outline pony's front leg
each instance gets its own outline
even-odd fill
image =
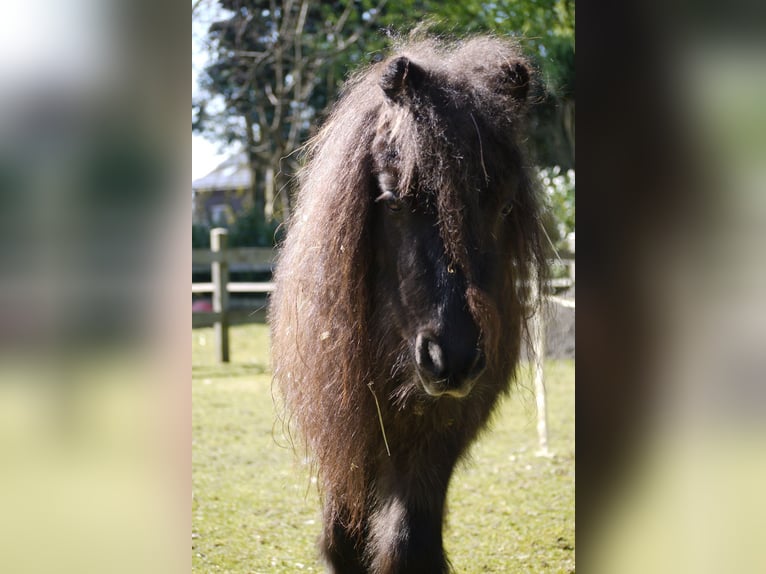
[[[377,574],[445,574],[450,570],[443,547],[442,532],[445,493],[437,493],[431,492],[427,500],[423,499],[415,500],[394,496],[383,502],[371,520],[370,524],[368,554],[369,554],[370,572]]]
[[[335,514],[325,510],[323,531],[320,541],[320,550],[331,574],[365,574],[369,571],[364,567],[362,544],[358,537],[353,535],[344,524],[342,519]]]

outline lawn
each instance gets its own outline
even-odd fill
[[[262,323],[231,328],[231,364],[218,366],[213,357],[213,329],[197,329],[192,331],[193,463],[192,538],[193,572],[270,573],[325,571],[317,558],[316,541],[320,526],[316,491],[306,468],[286,445],[275,417],[271,391],[268,330]],[[489,431],[473,446],[470,459],[454,474],[449,493],[449,514],[444,543],[457,573],[574,573],[574,361],[549,361],[545,365],[549,418],[549,447],[556,454],[551,458],[536,457],[537,443],[535,403],[530,376],[523,376],[511,397],[500,408]]]

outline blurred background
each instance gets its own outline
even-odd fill
[[[190,261],[188,246],[190,142],[188,132],[188,7],[182,3],[106,0],[32,3],[10,0],[0,11],[0,474],[0,572],[166,572],[188,570],[190,400],[188,390],[188,341],[174,338],[177,329],[190,329],[188,305],[180,306],[178,295],[186,286]]]
[[[581,572],[762,572],[766,565],[756,534],[763,531],[766,502],[761,486],[766,478],[766,362],[764,353],[766,269],[760,251],[766,238],[766,107],[766,80],[763,5],[748,2],[663,4],[655,2],[601,3],[578,2],[577,44],[579,148],[579,279],[577,397],[577,508],[578,564]]]

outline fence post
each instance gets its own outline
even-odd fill
[[[545,352],[545,323],[542,316],[542,311],[538,310],[532,320],[533,353],[534,357],[534,380],[537,411],[538,420],[537,425],[539,448],[536,454],[539,456],[548,457],[552,456],[548,446],[547,409],[546,393],[544,381],[544,369],[543,365]]]
[[[546,392],[544,381],[545,335],[544,307],[542,299],[545,295],[537,290],[536,276],[533,280],[533,291],[532,296],[534,301],[539,304],[531,321],[531,337],[532,353],[534,360],[533,372],[538,421],[537,425],[539,448],[535,455],[546,457],[552,457],[548,445],[547,410]]]
[[[575,280],[575,266],[576,262],[575,255],[576,250],[575,249],[576,245],[574,233],[570,233],[567,239],[567,242],[570,260],[569,259],[568,270],[569,277],[571,280],[573,284]]]
[[[228,263],[226,256],[228,230],[221,228],[213,228],[210,233],[211,251],[221,255],[211,264],[211,269],[213,288],[213,311],[220,314],[214,325],[216,344],[216,355],[219,362],[229,362],[229,347],[228,288],[229,276]]]

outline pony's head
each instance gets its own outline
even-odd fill
[[[371,234],[374,259],[371,303],[379,322],[391,323],[383,329],[391,343],[380,349],[398,348],[396,366],[403,384],[400,395],[415,386],[432,396],[466,397],[485,371],[497,377],[519,339],[518,328],[525,311],[524,293],[533,274],[529,270],[541,261],[537,204],[518,141],[530,80],[530,69],[511,44],[484,38],[468,41],[451,51],[441,51],[432,43],[419,44],[378,66],[377,83],[383,100],[371,146]]]

